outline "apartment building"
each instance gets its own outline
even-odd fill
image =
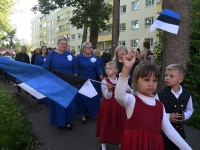
[[[161,0],[153,1],[155,0],[120,0],[120,10],[119,44],[123,44],[129,49],[136,47],[140,43],[139,47],[142,48],[142,44],[144,40],[149,40],[152,47],[158,40],[155,32],[149,32],[145,37],[145,35],[149,30],[150,27],[161,11],[161,3],[160,5]],[[57,47],[57,38],[64,37],[68,38],[70,47],[71,49],[75,49],[78,54],[80,52],[82,39],[83,29],[78,29],[70,24],[69,20],[72,15],[73,7],[67,7],[67,6],[63,8],[51,11],[49,15],[40,14],[31,20],[31,26],[32,34],[31,32],[32,42],[32,46],[34,50],[36,47],[40,47],[45,44],[48,47]],[[110,20],[107,24],[111,30],[99,32],[98,42],[97,47],[101,50],[111,49],[112,31],[112,14]],[[113,4],[113,0],[103,0],[105,2]]]

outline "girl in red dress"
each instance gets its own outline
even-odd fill
[[[191,150],[190,146],[186,143],[173,127],[166,116],[165,110],[163,104],[152,94],[156,91],[159,73],[156,66],[148,62],[142,62],[135,68],[133,78],[134,84],[136,87],[137,91],[134,95],[132,94],[127,94],[125,89],[128,82],[129,77],[129,73],[136,60],[135,51],[133,50],[123,57],[123,68],[116,86],[115,93],[115,97],[118,102],[122,106],[126,109],[127,119],[127,125],[122,138],[121,143],[121,150],[164,150],[164,146],[163,141],[161,134],[161,128],[169,139],[175,144],[182,150]]]
[[[101,143],[102,150],[106,150],[106,144],[104,143],[109,143],[114,145],[116,144],[120,144],[121,139],[126,125],[126,113],[124,108],[118,104],[114,96],[115,84],[116,86],[117,80],[116,75],[118,71],[117,68],[117,64],[115,61],[111,61],[106,64],[106,73],[108,77],[108,78],[101,81],[105,84],[101,85],[103,96],[104,97],[99,110],[98,120],[97,123],[96,134],[99,138],[99,142]],[[126,88],[128,92],[132,92],[131,88],[128,85]]]

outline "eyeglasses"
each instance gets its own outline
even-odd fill
[[[91,49],[93,47],[85,47],[83,48]]]

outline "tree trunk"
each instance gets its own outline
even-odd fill
[[[115,50],[118,45],[119,39],[119,13],[120,7],[119,9],[120,5],[120,0],[114,0],[113,3],[113,17],[112,32],[112,43],[111,54],[111,58],[113,58]]]
[[[187,68],[187,64],[189,60],[189,52],[190,32],[190,0],[163,0],[163,9],[166,8],[170,9],[171,10],[180,14],[180,21],[179,30],[177,35],[172,33],[164,32],[163,52],[162,61],[161,72],[161,76],[158,89],[162,89],[165,85],[165,79],[164,81],[165,75],[165,70],[166,68],[169,64],[178,63],[182,64],[185,68]]]
[[[92,30],[91,28],[90,37],[90,41],[94,50],[95,48],[96,50],[97,46],[98,34],[98,30]]]
[[[87,29],[88,29],[84,24],[83,33],[81,47],[81,52],[80,50],[81,55],[83,52],[82,48],[82,44],[87,41],[87,32],[88,34]]]

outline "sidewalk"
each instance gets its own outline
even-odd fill
[[[72,124],[73,128],[71,132],[66,129],[59,129],[55,126],[50,126],[49,123],[49,111],[47,107],[45,105],[37,103],[37,102],[30,98],[30,95],[25,93],[23,90],[19,93],[17,92],[17,88],[13,86],[13,82],[9,85],[2,82],[0,82],[0,84],[6,88],[8,90],[14,93],[19,103],[24,109],[26,111],[29,118],[32,123],[33,129],[33,130],[36,134],[37,138],[37,145],[36,150],[100,150],[100,145],[96,136],[95,138],[96,122],[96,118],[89,118],[87,123],[88,124],[84,125],[81,123],[81,119],[78,115],[76,122]],[[200,130],[194,128],[189,126],[185,125],[185,129],[187,138],[186,140],[191,147],[195,150],[196,150],[200,149]],[[119,149],[117,145],[107,145],[107,150],[117,150]]]

